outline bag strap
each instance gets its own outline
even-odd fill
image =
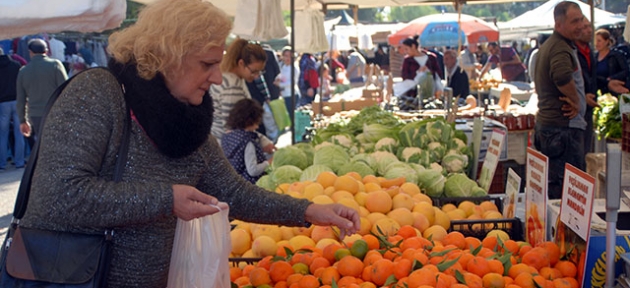
[[[23,175],[21,181],[15,203],[13,215],[13,221],[15,225],[24,215],[26,211],[30,194],[31,182],[32,178],[38,158],[39,147],[41,142],[41,137],[35,144],[32,150]],[[114,173],[114,181],[118,182],[122,180],[122,176],[128,153],[131,123],[130,108],[126,104],[126,124],[123,131],[122,141],[117,156]],[[40,127],[43,128],[45,120],[51,108],[57,99],[70,82],[80,74],[93,69],[101,69],[110,70],[105,68],[91,68],[80,72],[65,81],[53,92],[48,101],[42,118]],[[124,94],[125,92],[124,86],[121,83],[121,88]]]

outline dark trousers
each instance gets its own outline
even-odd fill
[[[584,137],[584,130],[565,127],[553,127],[537,124],[535,128],[534,137],[534,144],[536,149],[549,158],[548,177],[548,191],[549,199],[560,199],[562,196],[562,191],[565,167],[566,162],[581,170],[585,170]]]

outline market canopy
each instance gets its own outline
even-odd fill
[[[401,41],[406,38],[418,35],[421,45],[429,47],[434,46],[458,46],[458,42],[474,44],[494,41],[498,41],[499,35],[498,29],[494,25],[476,17],[464,14],[459,15],[456,13],[444,13],[425,16],[413,20],[398,31],[387,38],[390,45],[399,45]]]
[[[551,0],[534,9],[526,12],[510,21],[498,23],[500,34],[501,32],[501,40],[513,40],[527,38],[536,38],[539,32],[553,30],[554,26],[554,22],[553,11],[556,5],[564,0]],[[610,24],[615,24],[625,22],[625,16],[617,15],[594,7],[594,26],[597,27]],[[578,4],[586,17],[590,20],[591,14],[591,6],[580,1],[569,0]]]
[[[64,31],[91,32],[98,32],[119,27],[122,22],[126,17],[126,0],[120,0],[67,0],[59,1],[23,0],[19,1],[11,0],[0,0],[0,39],[5,39],[38,33],[47,32],[52,33]]]

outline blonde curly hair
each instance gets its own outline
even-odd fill
[[[232,22],[225,13],[210,3],[200,0],[160,0],[143,8],[135,24],[110,36],[108,50],[115,60],[124,64],[135,63],[139,76],[148,80],[154,78],[158,71],[165,76],[181,67],[183,57],[190,53],[206,50],[223,45],[232,27]]]

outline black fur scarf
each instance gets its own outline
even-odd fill
[[[199,106],[192,106],[181,102],[171,95],[165,84],[162,74],[158,74],[152,80],[146,80],[139,77],[135,65],[131,64],[124,65],[110,60],[109,67],[113,73],[125,87],[125,94],[126,102],[130,107],[137,120],[148,136],[157,147],[160,152],[170,157],[177,158],[188,156],[206,142],[210,133],[213,117],[213,105],[212,100],[207,92]]]

